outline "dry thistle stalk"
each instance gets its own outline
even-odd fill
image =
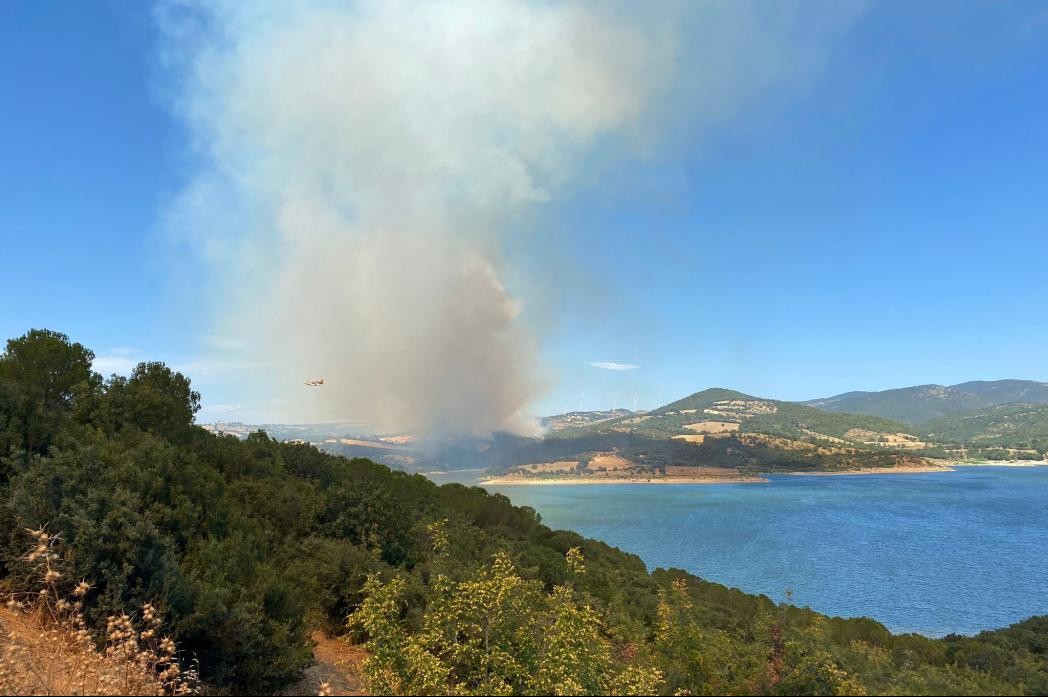
[[[107,618],[104,649],[98,651],[83,614],[83,601],[92,588],[85,580],[70,584],[61,570],[60,536],[41,530],[27,530],[34,544],[24,558],[33,570],[26,588],[38,585],[35,590],[10,594],[4,604],[9,612],[0,625],[10,625],[2,641],[4,650],[0,654],[0,695],[30,694],[107,695],[185,695],[199,692],[198,672],[180,668],[175,643],[168,637],[160,635],[162,615],[151,603],[144,604],[138,620],[126,614]]]

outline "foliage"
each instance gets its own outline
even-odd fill
[[[639,558],[570,532],[549,530],[535,512],[473,486],[441,485],[361,459],[348,460],[256,433],[244,440],[213,436],[191,422],[198,399],[184,377],[159,364],[143,364],[128,378],[103,379],[90,371],[91,352],[57,333],[36,330],[10,342],[0,361],[0,577],[10,590],[26,590],[22,528],[62,530],[68,578],[88,578],[94,586],[82,609],[85,627],[102,637],[108,617],[133,616],[148,602],[156,605],[182,652],[199,660],[200,678],[211,687],[249,693],[271,692],[294,682],[313,659],[309,633],[316,627],[339,628],[351,614],[358,634],[374,650],[373,684],[386,691],[596,692],[827,693],[864,689],[871,693],[1044,693],[1048,684],[1048,620],[1039,617],[1003,631],[935,640],[912,635],[894,636],[874,621],[830,618],[716,585],[678,571],[648,571]],[[626,433],[645,449],[656,440]]]
[[[109,430],[118,431],[125,424],[131,424],[144,431],[170,439],[176,439],[186,435],[194,415],[199,409],[200,394],[191,389],[189,380],[180,374],[172,372],[164,364],[157,362],[139,363],[134,369],[130,378],[112,376],[106,387],[106,396],[102,416]]]
[[[661,675],[655,667],[630,658],[613,646],[598,612],[581,602],[571,585],[559,585],[546,595],[540,582],[525,580],[517,573],[508,555],[502,552],[474,579],[456,582],[441,574],[430,585],[420,631],[410,632],[400,618],[406,584],[400,577],[383,584],[376,576],[368,580],[363,603],[349,621],[366,632],[371,653],[364,666],[369,687],[375,694],[552,695],[602,694],[653,694],[661,684]],[[570,548],[567,557],[573,575],[585,573],[579,548]]]
[[[1014,403],[1038,404],[1048,403],[1048,383],[1025,380],[999,380],[995,381],[974,381],[951,386],[925,385],[874,392],[851,392],[829,398],[809,401],[808,405],[829,411],[878,416],[911,424],[924,424],[930,421],[957,413]]]
[[[185,695],[199,693],[196,670],[183,670],[179,664],[177,647],[171,639],[163,634],[163,617],[152,604],[146,603],[137,617],[123,614],[106,618],[104,634],[96,642],[88,628],[83,612],[84,600],[94,589],[85,581],[75,582],[71,580],[62,561],[60,536],[41,530],[27,530],[32,541],[29,552],[23,559],[28,575],[23,580],[30,590],[8,594],[6,605],[5,649],[0,659],[0,695],[30,694]]]
[[[66,335],[48,330],[32,330],[22,337],[8,341],[0,366],[0,449],[8,451],[23,451],[34,454],[46,452],[70,415],[91,404],[92,399],[102,380],[90,370],[95,355],[80,344],[70,342]],[[0,479],[5,473],[0,469]]]
[[[980,449],[978,456],[993,457],[989,449],[994,447],[1033,450],[1037,456],[1048,452],[1048,405],[1020,404],[999,405],[950,415],[923,424],[922,428],[936,441],[964,444]],[[1004,451],[1002,459],[1023,454]]]

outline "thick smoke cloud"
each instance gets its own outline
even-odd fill
[[[387,427],[441,434],[482,434],[498,429],[528,430],[527,407],[544,385],[524,304],[501,283],[500,236],[532,208],[568,195],[588,163],[646,140],[657,124],[703,123],[725,117],[762,86],[798,72],[779,68],[800,24],[788,14],[733,10],[734,4],[685,9],[668,6],[641,18],[628,6],[486,0],[478,2],[306,2],[160,6],[167,69],[175,80],[174,106],[190,130],[203,164],[171,212],[171,224],[194,241],[223,300],[214,320],[222,333],[243,341],[269,368],[250,377],[256,403],[264,397],[288,419],[372,419]],[[304,388],[301,380],[319,375],[327,380],[322,390]],[[746,54],[744,67],[724,62],[741,51]],[[708,39],[692,48],[693,29]],[[673,118],[669,103],[691,116]]]

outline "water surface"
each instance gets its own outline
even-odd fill
[[[639,555],[651,567],[679,567],[713,581],[781,600],[789,588],[794,602],[831,615],[874,617],[894,631],[915,631],[935,636],[1001,627],[1035,614],[1048,614],[1048,467],[966,467],[950,473],[842,476],[772,476],[769,484],[659,485],[638,484],[487,487],[505,494],[516,504],[534,507],[550,527],[570,529]]]

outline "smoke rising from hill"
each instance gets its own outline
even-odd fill
[[[158,17],[165,36],[164,59],[175,82],[174,107],[187,124],[201,159],[200,168],[171,211],[170,224],[193,240],[225,302],[213,322],[247,343],[271,368],[252,377],[257,396],[279,394],[285,419],[366,418],[397,428],[440,434],[482,434],[498,429],[528,431],[527,407],[543,386],[535,336],[528,329],[526,305],[504,286],[500,241],[508,226],[534,207],[567,195],[592,154],[621,151],[666,118],[671,100],[695,128],[727,115],[760,87],[799,70],[778,66],[800,23],[786,13],[734,9],[734,4],[696,8],[666,6],[662,16],[638,17],[630,6],[485,0],[480,2],[234,3],[207,6],[162,5]],[[708,28],[708,40],[692,48],[685,26]],[[722,62],[739,49],[749,52],[744,67]],[[324,388],[310,391],[301,381],[314,375],[327,378]]]

